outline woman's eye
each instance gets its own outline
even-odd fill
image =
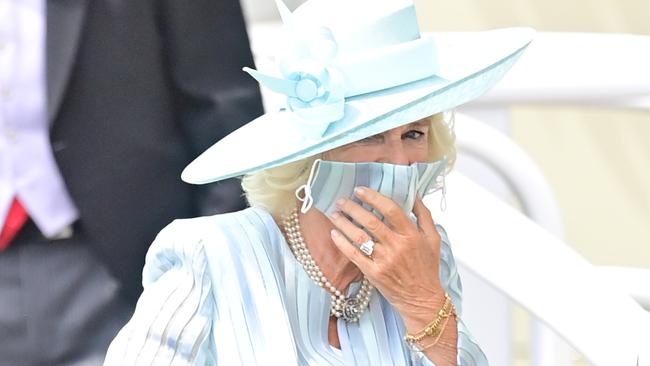
[[[417,140],[424,136],[425,134],[424,132],[417,130],[411,130],[409,131],[403,135],[404,138]]]

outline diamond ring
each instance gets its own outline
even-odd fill
[[[374,250],[374,247],[376,243],[372,240],[367,240],[367,241],[361,244],[359,248],[359,250],[365,254],[366,256],[371,257],[372,254]]]

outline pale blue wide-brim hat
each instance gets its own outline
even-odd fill
[[[271,91],[287,95],[286,109],[266,113],[238,129],[213,145],[186,167],[181,178],[188,183],[203,184],[238,176],[281,165],[314,155],[459,106],[478,97],[495,85],[512,66],[530,42],[534,32],[527,28],[508,28],[481,32],[420,34],[414,6],[412,0],[309,0],[291,13],[281,0],[276,0],[284,25],[287,38],[277,60],[279,73],[271,75],[247,68],[243,69]]]

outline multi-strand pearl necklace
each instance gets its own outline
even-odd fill
[[[301,233],[297,210],[295,208],[292,213],[283,219],[283,226],[288,243],[294,255],[299,263],[301,263],[308,276],[317,284],[331,293],[331,315],[338,318],[342,318],[347,322],[357,322],[368,306],[373,287],[364,275],[359,292],[353,297],[347,297],[333,285],[324,275],[321,270],[315,262],[308,249]]]

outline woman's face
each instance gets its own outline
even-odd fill
[[[399,127],[398,127],[347,145],[325,152],[322,159],[327,160],[345,162],[376,162],[409,165],[416,162],[424,162],[428,160],[429,152],[429,144],[428,137],[430,125],[429,119],[424,119]]]

